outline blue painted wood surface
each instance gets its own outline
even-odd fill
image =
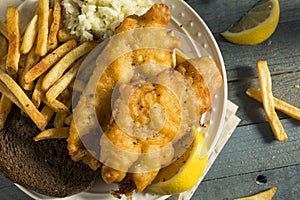
[[[267,59],[272,76],[274,95],[296,106],[300,107],[300,0],[279,0],[281,11],[280,21],[276,31],[267,41],[255,46],[243,46],[232,44],[224,40],[219,34],[236,21],[250,8],[258,1],[256,0],[186,0],[204,20],[212,31],[224,57],[228,79],[228,87],[229,99],[239,106],[237,114],[241,122],[225,146],[209,172],[192,198],[194,200],[202,199],[207,200],[232,199],[257,193],[274,186],[278,188],[277,192],[274,198],[278,200],[285,199],[295,200],[300,199],[300,123],[282,113],[279,116],[289,137],[288,141],[281,143],[275,140],[260,104],[245,95],[245,90],[250,86],[258,87],[256,63],[260,59]],[[30,199],[11,182],[0,176],[0,200],[21,199]],[[258,184],[256,180],[259,175],[263,175],[266,179],[266,183]]]

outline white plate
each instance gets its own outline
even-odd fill
[[[211,154],[220,135],[222,130],[226,112],[227,90],[227,78],[223,59],[218,46],[214,38],[209,29],[201,18],[188,4],[181,0],[156,0],[154,1],[164,3],[171,6],[172,20],[168,28],[184,33],[190,38],[193,38],[197,43],[201,44],[201,48],[197,50],[205,49],[204,54],[211,56],[216,62],[223,76],[223,85],[221,89],[217,94],[213,102],[210,127],[207,133],[206,140],[208,147],[208,155]],[[90,191],[77,194],[63,199],[68,200],[75,200],[114,199],[108,192],[111,186],[108,186],[101,182],[94,186]],[[33,13],[37,4],[37,0],[26,0],[19,7],[22,11],[20,16],[21,22],[21,27],[25,26]],[[16,5],[22,1],[19,0],[1,0],[0,5],[1,5],[0,18],[4,20],[5,12],[5,7],[13,4]],[[160,199],[160,200],[168,198],[170,196],[160,196],[143,193],[138,195],[134,194],[134,199],[146,200],[155,199]],[[56,199],[54,198],[44,196],[29,190],[17,184],[16,184],[19,188],[31,197],[35,199],[39,199],[43,200],[48,199]],[[97,190],[101,184],[101,191]],[[201,177],[199,182],[205,177]],[[203,55],[203,52],[199,53]]]

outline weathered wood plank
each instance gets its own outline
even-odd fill
[[[212,32],[217,33],[223,32],[225,30],[232,24],[239,20],[258,0],[252,1],[254,0],[243,0],[242,2],[239,0],[185,0],[203,19],[210,28]],[[280,23],[295,21],[299,21],[300,17],[300,11],[299,13],[300,4],[300,0],[287,1],[279,0],[281,12],[280,15]]]
[[[264,113],[262,104],[252,99],[245,94],[245,92],[250,86],[259,89],[259,82],[257,78],[248,79],[244,79],[237,81],[230,82],[228,85],[229,90],[228,93],[228,99],[240,106],[237,112],[237,116],[242,120],[239,125],[243,125],[263,122],[267,120]],[[282,74],[272,75],[272,90],[274,96],[283,100],[299,108],[300,108],[300,87],[299,89],[300,81],[300,71],[298,72],[288,73]],[[249,76],[257,76],[257,72],[256,68],[246,68],[245,66],[245,70],[249,72]],[[277,112],[280,118],[288,118],[288,116],[280,112]],[[269,68],[271,69],[274,67],[270,64]]]
[[[223,56],[227,73],[228,80],[236,80],[240,79],[247,78],[253,74],[250,73],[252,68],[256,69],[256,61],[260,59],[266,59],[269,63],[272,68],[270,69],[271,73],[282,73],[287,72],[298,71],[300,68],[300,21],[292,22],[281,24],[280,23],[276,31],[269,39],[262,43],[258,45],[252,46],[238,45],[232,44],[228,42],[218,34],[215,34],[215,37],[218,42],[220,48]]]
[[[290,119],[281,120],[289,138],[286,142],[279,142],[275,140],[271,129],[268,123],[264,123],[248,126],[238,127],[233,134],[221,152],[210,170],[204,179],[207,180],[218,179],[230,176],[235,176],[240,174],[244,174],[268,170],[276,168],[281,168],[293,165],[300,165],[300,122]]]
[[[192,198],[192,200],[226,200],[252,195],[258,193],[275,186],[277,187],[277,191],[273,199],[274,200],[281,200],[285,199],[292,200],[296,200],[300,199],[300,165],[291,166],[277,169],[267,170],[259,173],[259,171],[247,174],[243,174],[238,176],[227,177],[220,179],[211,180],[207,181],[203,181],[200,185],[197,191]],[[256,179],[258,175],[262,175],[266,177],[267,181],[265,184],[257,184]]]
[[[250,77],[249,76],[247,69],[255,68],[255,64],[258,59],[267,59],[273,67],[270,72],[280,73],[300,70],[300,12],[297,11],[300,9],[300,0],[294,1],[282,1],[281,6],[281,13],[280,22],[274,34],[267,40],[261,44],[253,46],[247,46],[231,44],[224,39],[219,33],[223,31],[231,24],[237,20],[257,1],[244,1],[241,4],[239,0],[234,0],[228,1],[224,0],[206,1],[201,1],[191,0],[186,3],[188,3],[197,11],[207,24],[213,33],[218,43],[223,55],[227,72],[228,80],[233,80]]]
[[[32,199],[16,187],[13,183],[1,176],[0,177],[0,199],[3,200],[30,200]]]

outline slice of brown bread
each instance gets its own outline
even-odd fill
[[[65,197],[88,189],[91,187],[95,180],[100,178],[100,170],[95,171],[91,170],[88,166],[80,162],[73,162],[68,154],[67,143],[65,139],[55,139],[36,142],[32,138],[39,133],[39,131],[29,118],[22,116],[20,110],[14,106],[7,120],[5,127],[0,133],[0,173],[12,181],[41,194],[54,197]]]

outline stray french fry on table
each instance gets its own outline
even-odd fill
[[[235,199],[236,200],[272,200],[272,199],[275,194],[277,190],[277,188],[275,187],[273,187],[265,191],[252,196],[246,197]]]
[[[273,97],[275,109],[276,109],[290,116],[291,117],[300,121],[300,109],[281,100],[274,97]],[[258,90],[254,88],[249,88],[246,92],[247,95],[256,100],[260,102],[262,102],[261,96],[261,92]]]
[[[288,139],[288,137],[276,113],[274,105],[274,100],[273,100],[271,76],[268,68],[267,61],[261,60],[257,62],[258,74],[260,86],[261,94],[264,110],[274,134],[275,138],[279,141],[284,141]]]

